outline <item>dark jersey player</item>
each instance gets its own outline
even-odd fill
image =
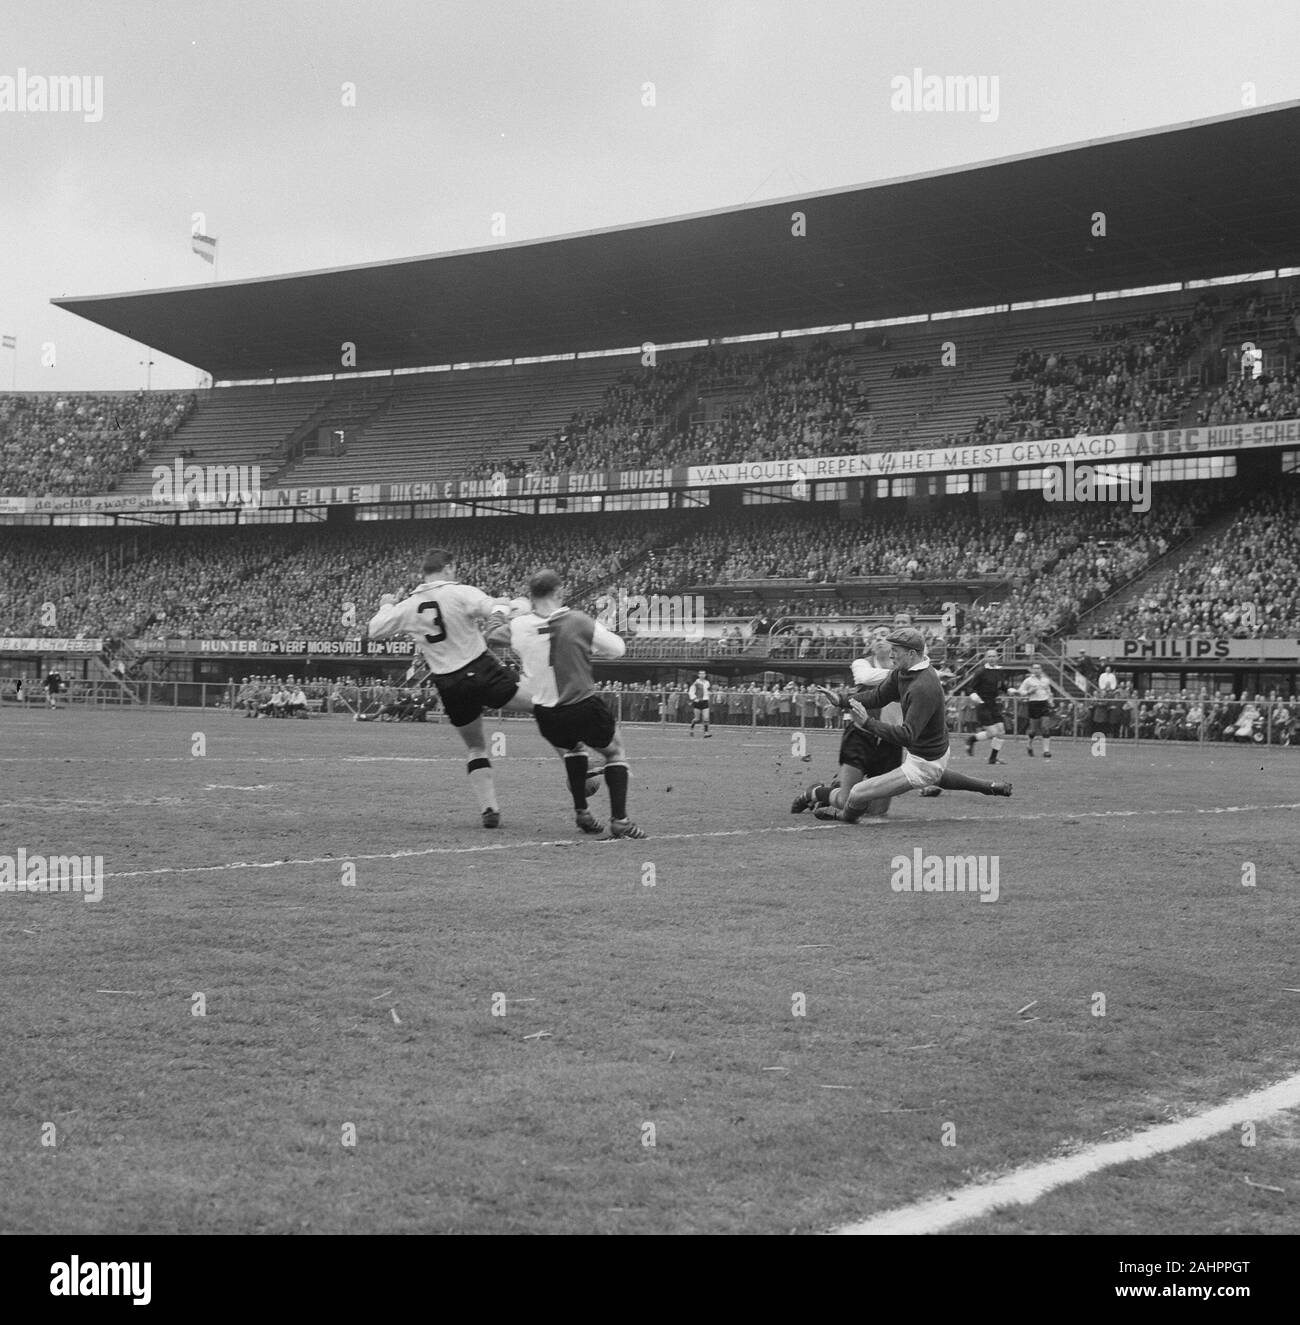
[[[977,698],[978,704],[976,719],[979,730],[966,738],[967,756],[974,756],[976,742],[990,740],[989,764],[997,764],[1006,729],[1001,707],[1001,696],[1006,688],[1006,680],[998,663],[997,650],[988,650],[981,663],[972,674],[967,683],[970,692]]]
[[[898,741],[872,732],[855,722],[846,728],[841,742],[839,774],[831,784],[816,784],[796,798],[792,805],[792,812],[829,805],[837,787],[853,788],[863,781],[897,769],[904,761],[905,749]],[[890,678],[893,654],[890,638],[882,633],[874,640],[871,657],[854,660],[852,670],[860,703],[871,688],[881,685]],[[920,787],[922,796],[938,796],[942,789],[967,791],[994,796],[1011,796],[1011,784],[975,779],[945,767],[939,780]],[[887,726],[897,727],[904,721],[901,704],[894,702],[880,708],[867,708],[868,716]],[[882,796],[866,804],[862,817],[877,820],[888,814],[889,796]],[[843,708],[847,708],[850,700],[834,695]],[[901,634],[905,628],[898,628],[894,634]]]
[[[616,719],[597,689],[592,668],[592,658],[617,658],[625,653],[624,641],[585,613],[563,605],[561,576],[549,569],[536,572],[527,588],[532,611],[514,618],[508,625],[509,642],[522,661],[524,685],[531,694],[534,714],[541,735],[562,754],[578,827],[586,833],[599,833],[604,829],[588,808],[588,747],[605,757],[604,776],[610,799],[609,839],[644,839],[648,835],[627,817],[629,767]]]
[[[816,807],[815,816],[853,822],[860,820],[873,802],[927,786],[938,785],[950,757],[943,690],[926,655],[924,637],[914,628],[905,627],[894,630],[886,639],[893,647],[894,670],[878,685],[866,687],[850,704],[857,726],[903,749],[903,758],[897,769],[864,779],[851,788],[840,788],[832,794],[829,805]],[[870,716],[869,711],[896,702],[901,706],[901,722],[891,723]]]
[[[898,768],[904,758],[901,747],[865,730],[853,722],[843,730],[838,757],[839,770],[832,784],[816,784],[795,798],[791,808],[794,814],[828,803],[832,792],[839,787],[853,787],[863,780]],[[853,679],[860,692],[867,686],[877,684],[887,678],[892,664],[892,648],[882,632],[874,640],[870,656],[853,660],[851,667]],[[867,813],[873,816],[882,816],[888,813],[889,799],[882,798],[868,806]],[[894,711],[885,713],[886,721],[901,718],[901,711],[894,706]],[[847,699],[825,691],[843,707],[847,709]],[[872,716],[882,717],[878,709]]]

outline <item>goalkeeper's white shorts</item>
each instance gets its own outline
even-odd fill
[[[900,768],[912,788],[919,789],[926,786],[938,784],[948,765],[951,754],[950,748],[938,760],[932,761],[921,759],[909,750],[904,752],[904,758]]]

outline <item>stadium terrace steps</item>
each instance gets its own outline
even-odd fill
[[[199,406],[173,437],[161,444],[142,464],[121,479],[115,491],[134,494],[148,493],[153,485],[152,469],[159,464],[171,466],[182,455],[186,464],[210,465],[261,464],[265,475],[276,463],[275,454],[303,420],[320,407],[328,393],[328,384],[314,382],[268,387],[238,387],[199,392]]]
[[[531,365],[392,378],[394,397],[386,409],[366,425],[360,438],[341,456],[305,456],[291,468],[289,481],[300,486],[383,481],[416,481],[451,478],[481,468],[486,461],[528,460],[533,444],[549,441],[567,424],[575,411],[598,406],[607,387],[627,366],[623,361],[596,359],[570,363]]]

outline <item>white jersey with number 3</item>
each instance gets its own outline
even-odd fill
[[[487,646],[478,623],[498,608],[506,606],[505,601],[494,599],[480,589],[453,581],[434,579],[421,584],[410,596],[398,603],[380,608],[369,624],[369,636],[381,640],[404,634],[411,638],[435,675],[443,675],[460,670],[483,654]]]

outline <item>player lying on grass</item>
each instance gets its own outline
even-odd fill
[[[369,637],[378,641],[406,634],[426,661],[448,717],[461,736],[468,752],[467,773],[479,804],[482,826],[495,829],[500,823],[500,811],[482,723],[483,712],[505,708],[529,712],[532,698],[486,646],[480,624],[510,609],[509,600],[494,599],[480,589],[457,582],[454,554],[445,549],[432,549],[424,558],[421,569],[424,579],[411,594],[399,601],[395,594],[385,594],[369,626]]]
[[[923,635],[911,627],[896,628],[886,639],[893,647],[894,668],[880,684],[865,687],[849,704],[858,727],[904,749],[902,761],[897,768],[832,792],[827,805],[818,805],[814,812],[817,818],[859,822],[875,802],[929,786],[939,786],[950,756],[943,690],[926,654]],[[901,722],[888,724],[868,711],[896,702],[901,706]],[[1009,786],[1002,790],[993,794],[1010,794]]]
[[[536,572],[527,587],[531,610],[492,630],[489,638],[509,643],[523,662],[523,685],[532,695],[534,715],[541,735],[562,755],[578,828],[591,835],[605,830],[589,809],[589,747],[605,757],[604,774],[612,808],[608,839],[644,839],[648,835],[627,817],[629,766],[616,720],[596,687],[592,665],[593,658],[618,658],[625,653],[624,641],[585,613],[563,605],[561,576],[549,569]]]
[[[879,776],[899,768],[903,762],[904,750],[901,745],[865,729],[855,722],[846,727],[841,742],[838,773],[829,784],[817,783],[795,798],[791,808],[794,814],[830,804],[832,794],[841,787],[852,788],[867,778]],[[874,638],[871,656],[853,660],[852,673],[859,697],[869,687],[881,684],[890,676],[894,650],[883,630]],[[1011,796],[1011,784],[971,778],[954,770],[945,769],[937,785],[921,787],[921,795],[938,795],[942,789],[969,791],[986,795]],[[867,710],[869,716],[885,724],[898,725],[902,720],[902,709],[898,703],[891,703],[882,709]],[[889,797],[881,797],[867,805],[865,815],[878,820],[888,813]],[[849,697],[823,689],[843,709],[849,709]]]

